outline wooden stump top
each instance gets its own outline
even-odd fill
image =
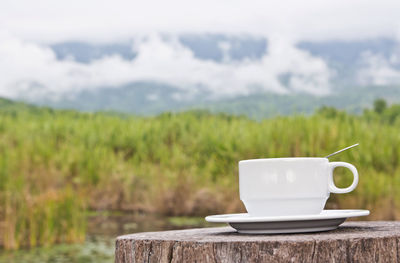
[[[316,233],[268,235],[247,235],[239,234],[231,227],[205,228],[184,230],[140,233],[121,236],[116,239],[115,262],[355,262],[400,262],[400,222],[391,222],[350,222],[342,224],[338,229],[332,231]]]

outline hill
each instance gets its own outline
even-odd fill
[[[110,43],[60,42],[36,47],[53,58],[54,65],[60,66],[60,71],[53,72],[54,75],[38,79],[36,76],[26,77],[22,69],[20,80],[18,74],[0,91],[7,96],[37,105],[82,111],[115,111],[146,116],[156,115],[166,111],[179,111],[197,108],[226,113],[243,114],[258,119],[277,115],[289,115],[297,112],[309,114],[323,104],[350,111],[349,112],[360,113],[364,107],[371,105],[374,99],[382,97],[391,102],[400,102],[399,89],[400,64],[398,58],[398,41],[390,38],[359,39],[361,40],[339,41],[339,40],[319,41],[301,41],[297,43],[292,43],[291,50],[302,58],[299,70],[290,63],[285,68],[279,68],[279,59],[273,57],[275,45],[271,39],[249,35],[184,34],[175,37],[172,42],[166,37],[161,36],[146,41],[134,38],[124,42],[110,42]],[[159,49],[188,57],[186,62],[174,61],[173,58],[153,62],[155,67],[161,63],[162,65],[157,71],[150,66],[145,78],[136,75],[147,67],[146,63],[153,63],[150,57],[141,59],[139,45],[151,54]],[[188,73],[184,64],[181,68],[169,71],[175,63],[188,63],[191,65],[202,65],[202,71],[196,66]],[[193,82],[180,81],[189,75],[196,76],[199,73],[206,76]],[[245,71],[256,75],[250,77],[243,76],[235,79],[250,64],[255,66]],[[307,71],[307,66],[317,65],[323,71]],[[327,96],[316,96],[319,89],[331,92]],[[284,94],[271,93],[278,85]],[[293,58],[278,54],[285,61],[291,61]],[[272,81],[262,81],[272,74]],[[296,79],[300,79],[302,84],[296,86]],[[322,77],[326,82],[314,82]],[[147,62],[136,68],[137,63]],[[242,83],[240,79],[243,77],[248,80]],[[158,77],[166,74],[167,79]],[[235,70],[239,64],[242,70]],[[242,85],[231,89],[229,86]],[[63,83],[49,81],[55,79]],[[214,71],[209,69],[219,69],[223,71]],[[69,65],[75,65],[68,71]],[[222,84],[215,86],[216,81]],[[124,69],[120,76],[118,72]],[[98,71],[107,67],[105,71]],[[117,64],[108,64],[110,61]],[[219,92],[219,88],[225,92]]]
[[[311,94],[303,93],[282,94],[268,93],[257,93],[244,96],[233,96],[229,98],[216,98],[210,97],[206,90],[199,90],[195,92],[186,92],[170,86],[152,83],[135,83],[118,88],[105,88],[81,91],[74,96],[60,98],[56,101],[50,100],[36,100],[35,104],[64,109],[74,109],[91,112],[100,111],[112,111],[147,116],[156,115],[168,111],[176,112],[194,109],[208,110],[216,113],[220,112],[237,115],[245,115],[254,119],[261,119],[280,115],[303,114],[310,114],[322,106],[330,106],[353,113],[360,114],[364,108],[370,107],[375,99],[384,98],[390,103],[400,102],[400,86],[379,86],[355,87],[325,96],[315,96]]]

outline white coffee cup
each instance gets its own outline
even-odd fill
[[[298,215],[319,214],[323,209],[330,193],[348,193],[355,189],[358,183],[358,174],[357,170],[353,165],[343,162],[331,162],[326,158],[316,158],[307,157],[303,158],[277,158],[245,160],[239,162],[239,180],[240,198],[251,216],[269,216]],[[345,167],[351,170],[353,174],[353,182],[348,188],[339,188],[335,186],[333,179],[333,171],[337,167]]]

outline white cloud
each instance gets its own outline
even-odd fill
[[[304,91],[316,94],[323,94],[329,92],[329,81],[333,73],[324,61],[296,48],[293,43],[300,40],[357,39],[386,36],[397,37],[400,32],[400,22],[398,14],[400,1],[390,0],[371,1],[355,0],[302,1],[290,0],[257,1],[231,0],[214,1],[210,0],[197,1],[175,0],[164,1],[150,0],[145,1],[111,0],[60,1],[44,0],[2,0],[0,9],[0,95],[15,97],[21,94],[34,83],[37,87],[36,96],[51,90],[54,94],[71,93],[86,88],[96,88],[100,86],[116,86],[135,81],[153,81],[165,83],[184,89],[194,89],[200,86],[208,88],[212,94],[246,94],[255,89],[267,90],[282,93],[293,91]],[[268,54],[257,60],[232,61],[227,54],[230,47],[227,43],[219,43],[224,55],[221,63],[197,59],[191,51],[176,40],[176,36],[182,33],[206,33],[243,34],[268,37]],[[138,51],[137,57],[130,61],[117,56],[110,56],[85,64],[70,60],[59,61],[46,44],[68,40],[80,40],[92,42],[112,42],[137,38],[134,48]],[[370,55],[368,65],[358,73],[360,82],[377,84],[399,82],[398,72],[392,61]],[[170,36],[168,40],[159,38],[160,33]],[[281,76],[286,76],[285,85],[280,82]]]
[[[394,53],[388,58],[387,58],[380,54],[374,54],[370,52],[365,52],[363,56],[364,67],[359,70],[357,76],[358,81],[360,84],[367,85],[373,84],[374,85],[398,85],[400,82],[400,53]]]
[[[70,94],[82,89],[98,88],[100,86],[109,86],[113,87],[136,81],[147,81],[164,83],[172,85],[182,89],[196,89],[196,87],[203,87],[209,90],[211,95],[247,94],[254,88],[282,93],[289,91],[279,80],[281,74],[288,74],[289,90],[304,91],[316,94],[323,94],[329,92],[329,80],[331,73],[324,61],[296,48],[283,39],[274,38],[269,41],[268,51],[261,59],[253,60],[233,61],[228,59],[222,63],[209,60],[202,60],[195,57],[191,50],[184,46],[174,37],[162,38],[157,34],[153,34],[146,37],[137,39],[133,47],[138,55],[132,60],[125,60],[119,56],[109,56],[84,64],[71,60],[58,60],[52,50],[45,46],[27,42],[5,35],[0,38],[0,70],[3,76],[0,80],[0,96],[16,97],[20,95],[33,83],[37,86],[41,86],[55,94]]]
[[[397,36],[400,32],[400,23],[398,12],[400,8],[400,1],[394,0],[373,0],[369,1],[359,0],[329,0],[325,1],[315,0],[298,1],[294,0],[273,0],[269,1],[257,0],[224,0],[218,1],[208,0],[198,1],[176,0],[163,1],[159,0],[148,0],[144,1],[134,0],[87,0],[83,1],[75,0],[64,1],[42,0],[2,0],[0,8],[0,30],[7,30],[19,38],[40,41],[61,41],[71,39],[77,39],[93,41],[114,41],[118,39],[130,38],[134,35],[153,32],[178,33],[187,32],[192,33],[215,32],[237,34],[243,33],[266,36],[280,35],[293,40],[302,39],[315,39],[320,40],[336,38],[347,39],[355,39],[382,36]]]

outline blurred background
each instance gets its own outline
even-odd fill
[[[323,156],[354,143],[361,143],[358,147],[331,159],[354,163],[360,174],[360,184],[354,192],[344,195],[331,195],[326,208],[371,209],[371,215],[361,220],[399,220],[400,213],[400,138],[400,2],[394,1],[160,1],[52,1],[2,0],[0,8],[0,262],[112,262],[115,236],[128,233],[209,226],[202,217],[211,214],[241,212],[245,211],[239,199],[237,162],[241,159],[298,156]],[[335,182],[341,186],[349,185],[351,173],[339,167],[335,172]]]

